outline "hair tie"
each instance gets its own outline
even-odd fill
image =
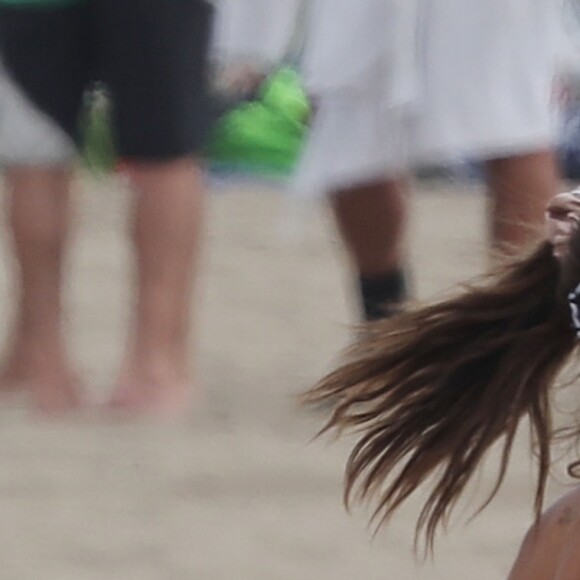
[[[568,294],[568,300],[572,325],[576,332],[576,336],[580,339],[580,283],[575,289]]]

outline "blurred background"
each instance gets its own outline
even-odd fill
[[[341,505],[342,472],[350,442],[312,441],[325,415],[299,408],[297,396],[330,369],[354,335],[359,312],[340,239],[325,204],[318,198],[304,200],[291,195],[289,180],[307,134],[312,104],[295,67],[301,41],[299,24],[289,50],[284,31],[264,31],[264,42],[277,57],[240,75],[243,82],[259,79],[237,91],[216,72],[215,114],[219,124],[210,147],[209,212],[200,299],[195,306],[200,348],[195,360],[200,382],[194,411],[184,424],[172,425],[88,415],[47,421],[30,413],[16,395],[0,407],[0,580],[387,580],[504,579],[531,518],[532,472],[526,435],[517,443],[516,458],[500,496],[483,515],[466,525],[496,471],[486,467],[447,535],[440,540],[434,562],[417,563],[412,552],[414,524],[421,498],[415,498],[385,531],[373,538],[364,507],[348,515]],[[124,178],[107,172],[115,162],[107,129],[107,98],[102,92],[92,105],[84,162],[78,173],[78,222],[68,297],[72,309],[68,322],[75,354],[95,399],[105,399],[114,378],[129,308],[129,255],[122,232],[130,211]],[[478,159],[458,159],[454,165],[419,168],[411,204],[410,259],[414,292],[419,299],[440,295],[457,283],[482,272],[487,263],[485,194]],[[561,105],[560,154],[568,179],[580,179],[580,31],[574,5],[566,11],[562,48],[566,65],[555,90]],[[0,318],[9,320],[11,247],[4,227],[0,256]],[[567,484],[563,467],[555,469],[548,500],[557,496]],[[563,392],[561,410],[575,408],[573,396]],[[225,24],[216,42],[226,46],[231,39]],[[245,0],[230,0],[239,10]]]

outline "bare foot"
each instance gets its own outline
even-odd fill
[[[62,415],[80,410],[85,406],[85,401],[82,395],[81,382],[77,375],[71,373],[67,374],[63,372],[57,375],[51,376],[46,375],[33,382],[28,382],[28,391],[30,392],[35,409],[43,415],[50,416]]]
[[[0,396],[16,394],[21,393],[24,389],[26,380],[20,369],[10,364],[6,364],[0,371]]]
[[[52,415],[65,413],[76,410],[82,405],[80,384],[82,383],[66,361],[66,357],[61,350],[53,345],[49,348],[44,349],[37,347],[26,341],[22,341],[13,347],[0,372],[0,394],[8,394],[21,393],[30,395],[35,409],[44,415]]]
[[[109,409],[128,413],[133,415],[173,420],[182,418],[186,416],[191,407],[192,390],[192,382],[184,364],[175,360],[171,356],[161,360],[157,357],[131,356],[123,367],[120,376],[117,387],[108,405]]]
[[[0,366],[0,395],[18,393],[23,391],[30,375],[30,359],[29,348],[20,344],[12,347]]]

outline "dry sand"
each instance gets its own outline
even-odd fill
[[[472,525],[464,525],[480,490],[463,507],[447,538],[440,540],[435,562],[417,566],[410,552],[416,504],[407,507],[386,531],[372,540],[363,509],[347,516],[340,503],[342,468],[348,444],[308,443],[321,418],[296,409],[293,396],[321,375],[348,340],[354,315],[339,245],[325,211],[313,205],[301,210],[302,229],[293,239],[281,233],[287,225],[287,200],[274,192],[245,189],[212,195],[201,301],[199,375],[204,395],[187,425],[171,427],[138,423],[125,424],[101,418],[50,423],[36,421],[17,402],[3,408],[0,424],[0,580],[473,580],[505,579],[521,537],[531,520],[530,497],[532,482],[526,441],[519,443],[514,464],[500,498]],[[88,183],[79,202],[80,224],[70,287],[71,325],[75,353],[95,396],[104,397],[113,379],[127,314],[128,254],[121,235],[128,208],[125,193],[105,183]],[[427,297],[480,270],[484,262],[484,206],[481,191],[445,186],[422,191],[415,199],[412,252],[417,293]],[[0,315],[8,321],[10,287],[3,266],[0,295]],[[481,474],[481,490],[494,474],[493,464]],[[562,491],[558,484],[552,485],[551,496]],[[6,242],[0,255],[6,265]]]

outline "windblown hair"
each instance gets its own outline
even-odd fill
[[[343,364],[306,394],[306,404],[331,406],[331,417],[321,432],[353,430],[359,437],[346,465],[345,499],[347,506],[354,500],[376,500],[373,520],[379,528],[428,479],[433,486],[416,524],[416,542],[424,535],[428,550],[432,550],[437,529],[446,523],[453,508],[491,447],[501,440],[501,460],[497,480],[482,510],[494,497],[504,480],[518,426],[523,418],[529,417],[538,463],[535,509],[540,514],[551,461],[550,449],[553,435],[550,399],[551,387],[576,345],[576,332],[572,327],[567,295],[580,281],[580,234],[574,233],[566,259],[559,261],[552,256],[553,248],[547,241],[530,254],[503,266],[498,272],[461,290],[458,296],[402,313],[394,318],[374,323],[360,337]]]

